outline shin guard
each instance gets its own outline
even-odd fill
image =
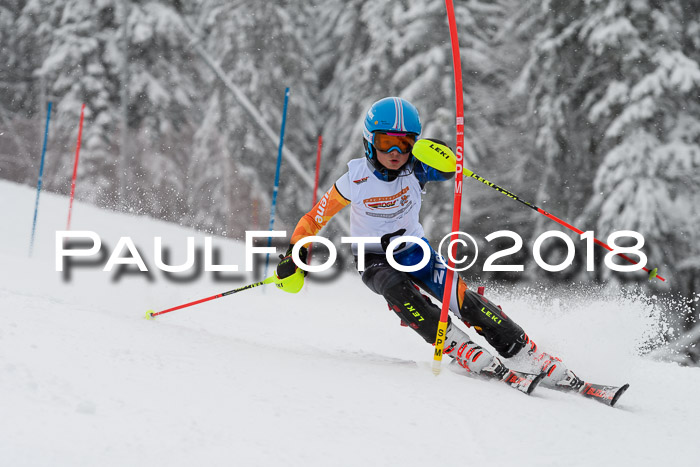
[[[502,357],[509,358],[515,355],[525,347],[527,337],[523,329],[503,312],[500,307],[491,302],[481,295],[468,289],[461,277],[458,281],[458,298],[460,317],[467,325],[472,327],[491,344]]]
[[[435,340],[440,318],[440,309],[419,292],[410,281],[404,280],[386,288],[383,295],[390,307],[400,318],[402,323],[415,330],[428,343],[433,344]]]

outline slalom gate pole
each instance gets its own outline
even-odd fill
[[[84,117],[85,103],[83,103],[81,109],[79,124],[79,128],[78,135],[74,167],[72,178],[70,197],[68,218],[66,230],[70,230],[71,217],[76,185],[77,172],[78,166],[81,143],[83,125]]]
[[[37,193],[35,203],[35,207],[30,241],[29,256],[31,257],[33,252],[33,248],[38,212],[40,194],[42,186],[43,173],[49,128],[52,104],[49,100],[48,105],[47,114],[45,130],[43,146],[41,158],[39,174],[37,186]]]
[[[513,193],[489,181],[468,169],[464,169],[463,172],[464,177],[468,177],[477,180],[514,200],[519,202],[527,206],[579,235],[585,232],[533,204],[522,199]],[[657,273],[658,267],[651,270],[646,267],[641,268],[649,274],[649,279],[657,278],[665,283],[665,279]],[[609,251],[614,251],[610,246],[594,237],[593,238],[595,243]],[[621,252],[616,254],[632,264],[637,264],[639,263]]]
[[[317,154],[315,170],[315,179],[313,193],[312,203],[312,207],[316,205],[317,201],[317,194],[319,182],[320,164],[321,159],[322,143],[322,135],[319,135],[318,139],[317,150]],[[311,264],[311,257],[313,244],[314,243],[310,244],[308,249],[307,260],[308,264]]]
[[[455,86],[456,110],[456,171],[452,223],[452,233],[450,239],[448,259],[448,266],[446,274],[440,319],[435,341],[434,356],[432,371],[436,376],[440,373],[447,326],[447,321],[453,282],[455,264],[453,260],[455,256],[457,235],[459,229],[461,209],[463,179],[461,175],[463,168],[464,140],[464,117],[462,79],[462,75],[458,36],[453,3],[453,0],[445,0],[451,40]]]
[[[278,190],[279,186],[280,170],[282,159],[283,144],[286,120],[289,92],[289,86],[285,90],[282,120],[281,125],[280,136],[278,148],[278,154],[276,170],[270,215],[269,231],[272,231],[274,225]],[[267,274],[269,263],[269,252],[266,257],[264,276],[267,276]],[[268,237],[268,248],[271,247],[271,237]]]
[[[151,320],[160,315],[184,308],[192,306],[212,300],[237,293],[242,291],[251,289],[263,285],[275,282],[276,278],[272,276],[262,281],[251,284],[231,290],[212,296],[191,302],[181,305],[157,312],[150,310],[146,311],[145,319]]]

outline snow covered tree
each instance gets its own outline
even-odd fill
[[[202,117],[202,102],[206,97],[206,89],[202,88],[202,66],[192,49],[183,18],[189,13],[176,2],[149,1],[131,4],[128,16],[128,61],[129,127],[130,137],[127,152],[134,167],[128,178],[131,185],[127,205],[132,209],[150,213],[169,220],[181,221],[199,208],[186,203],[191,181],[188,177],[191,163],[193,136]]]
[[[67,192],[72,166],[73,150],[75,146],[81,103],[86,102],[86,123],[83,136],[80,176],[85,179],[78,196],[102,204],[108,204],[113,191],[113,162],[115,158],[113,135],[118,125],[118,79],[119,59],[117,39],[113,31],[119,28],[112,2],[92,2],[84,0],[66,0],[55,2],[36,0],[33,5],[36,9],[34,13],[43,18],[42,24],[48,29],[48,42],[41,66],[36,72],[47,85],[48,99],[53,101],[55,112],[52,119],[51,142],[47,149],[47,188]]]
[[[43,29],[37,16],[27,14],[32,2],[25,0],[13,0],[0,3],[0,61],[3,65],[0,69],[0,177],[30,183],[36,179],[39,153],[41,144],[35,136],[43,130],[42,125],[35,116],[45,115],[45,107],[39,108],[42,92],[40,84],[33,73],[40,63],[40,56],[36,52],[41,46]]]
[[[537,133],[537,143],[549,173],[542,181],[550,197],[558,197],[567,214],[573,214],[585,206],[584,224],[597,223],[597,232],[602,236],[623,229],[636,230],[644,235],[649,263],[673,277],[691,276],[690,282],[675,280],[673,287],[688,296],[698,285],[698,262],[686,258],[698,258],[697,225],[700,185],[700,68],[699,25],[697,14],[700,2],[684,0],[661,2],[649,0],[595,0],[575,3],[551,0],[531,3],[529,23],[542,26],[534,39],[530,60],[523,73],[520,89],[530,95],[530,107]]]
[[[604,94],[592,98],[588,118],[605,129],[601,150],[605,155],[594,182],[595,197],[590,201],[600,212],[598,230],[609,232],[626,228],[643,233],[650,253],[650,264],[661,265],[669,272],[678,273],[689,253],[697,257],[700,251],[695,225],[700,213],[700,70],[700,50],[697,46],[698,21],[688,21],[687,11],[682,8],[690,2],[634,3],[628,7],[621,2],[611,4],[597,13],[598,21],[590,25],[588,45],[593,53],[603,53],[604,49],[617,48],[621,52],[613,63],[618,73],[607,81]],[[607,33],[612,30],[619,32],[614,39]],[[700,268],[697,262],[687,270]],[[694,2],[696,12],[700,2]]]
[[[568,2],[549,0],[544,2],[529,2],[514,19],[513,33],[521,37],[530,44],[529,58],[514,86],[514,91],[529,98],[525,116],[531,122],[526,130],[535,132],[535,151],[528,162],[539,169],[535,184],[539,189],[534,201],[538,203],[547,201],[549,209],[566,219],[576,219],[592,193],[592,179],[600,159],[598,148],[600,135],[587,119],[588,95],[597,95],[604,86],[604,81],[610,73],[606,56],[596,60],[587,48],[579,32],[590,18],[587,5],[594,2]],[[536,231],[543,231],[544,219],[538,219],[540,226]]]
[[[284,146],[306,156],[304,162],[312,174],[315,161],[315,138],[318,126],[315,95],[316,77],[310,61],[310,48],[301,35],[305,18],[297,14],[305,5],[298,2],[258,2],[250,0],[204,2],[196,25],[197,31],[207,53],[216,59],[227,75],[245,94],[269,125],[279,132],[285,88],[290,86],[290,98]],[[194,220],[197,225],[207,229],[217,228],[217,232],[240,235],[258,219],[267,219],[269,202],[276,164],[277,144],[270,141],[218,78],[210,76],[206,83],[210,93],[204,108],[204,116],[196,132],[191,171],[197,187],[189,192],[190,202],[201,207]],[[310,190],[300,190],[292,175],[285,171],[283,160],[283,173],[278,200],[278,219],[291,219],[303,209],[310,209]],[[252,206],[257,206],[259,212],[255,213]]]
[[[33,0],[22,10],[25,18],[37,18],[45,45],[40,54],[41,64],[36,73],[47,86],[48,98],[54,101],[55,114],[52,119],[51,140],[47,153],[47,188],[66,193],[70,178],[81,104],[87,103],[79,175],[81,180],[77,197],[116,209],[119,177],[124,176],[127,192],[120,207],[178,221],[183,206],[176,194],[184,192],[188,143],[198,117],[195,103],[199,100],[196,67],[190,66],[191,58],[186,52],[187,38],[182,32],[180,13],[169,6],[157,1],[135,3],[106,0],[63,0],[57,1]],[[128,134],[122,139],[122,92],[125,86],[128,90]],[[127,141],[125,174],[118,174],[121,141]],[[123,14],[127,17],[126,45],[123,40]],[[126,59],[128,82],[123,82]]]
[[[0,58],[4,66],[0,69],[0,108],[4,109],[7,114],[18,113],[29,116],[36,111],[36,97],[39,90],[33,73],[40,62],[40,56],[36,53],[36,49],[42,46],[42,30],[40,18],[32,14],[34,0],[9,0],[0,4]]]

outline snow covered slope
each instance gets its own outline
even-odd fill
[[[437,378],[431,373],[432,349],[412,332],[399,326],[397,317],[351,273],[331,285],[312,284],[296,295],[259,288],[158,317],[154,322],[142,319],[147,308],[162,309],[238,287],[251,279],[244,275],[237,282],[215,283],[210,277],[188,284],[171,284],[156,270],[151,283],[143,276],[129,275],[112,284],[111,275],[98,269],[76,269],[70,283],[64,282],[54,266],[54,231],[64,229],[68,206],[66,198],[42,193],[34,256],[27,256],[35,193],[29,188],[0,181],[0,200],[3,218],[0,234],[0,465],[13,466],[236,465],[243,466],[477,465],[482,466],[624,466],[693,465],[697,463],[700,371],[638,357],[638,348],[654,338],[653,318],[642,301],[595,291],[553,296],[544,290],[492,291],[491,297],[517,319],[540,346],[556,352],[581,376],[593,382],[632,385],[615,408],[541,388],[529,397],[497,383],[472,379],[446,370]],[[153,236],[183,251],[186,237],[193,234],[202,245],[203,234],[148,219],[105,212],[77,202],[74,207],[73,230],[95,230],[112,249],[120,236],[131,236],[152,265]],[[241,244],[220,239],[217,244],[226,249],[222,263],[244,264]]]

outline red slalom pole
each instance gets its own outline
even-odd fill
[[[145,319],[151,320],[160,315],[184,308],[192,306],[229,295],[253,288],[263,285],[275,282],[275,276],[271,276],[264,280],[263,281],[251,284],[215,295],[164,310],[155,313],[153,310],[148,310],[146,313]]]
[[[77,143],[73,174],[72,177],[70,197],[69,210],[66,230],[70,230],[71,217],[75,191],[80,149],[81,145],[82,132],[83,126],[84,117],[85,103],[83,103],[81,109],[79,125],[79,129]]]
[[[312,207],[316,205],[317,201],[317,195],[319,180],[320,166],[322,147],[322,135],[319,135],[318,139],[317,150],[317,154],[315,172],[315,179],[313,193]],[[313,244],[310,244],[308,250],[307,261],[309,265],[311,262],[311,256]]]
[[[458,36],[454,8],[452,0],[445,0],[451,41],[455,86],[456,108],[456,167],[454,197],[452,221],[452,233],[450,239],[450,254],[448,254],[448,266],[446,274],[440,319],[435,341],[434,357],[432,369],[435,376],[440,373],[444,344],[446,335],[447,321],[453,282],[455,264],[451,258],[455,258],[457,234],[459,230],[462,197],[464,141],[464,112],[461,65]]]

